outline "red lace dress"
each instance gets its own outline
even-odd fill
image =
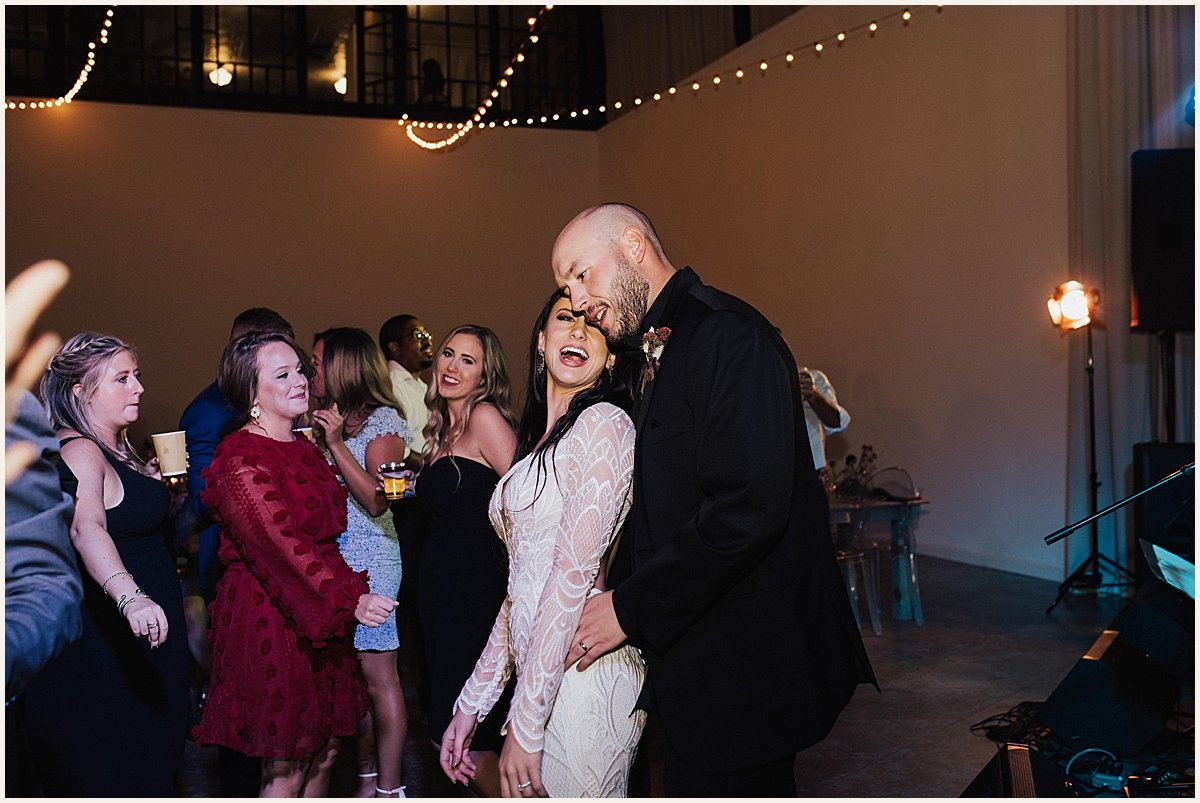
[[[221,530],[219,556],[224,569],[211,610],[212,671],[208,699],[193,738],[199,743],[223,745],[248,755],[270,758],[301,758],[315,753],[331,737],[353,735],[367,705],[365,686],[353,647],[354,611],[360,595],[368,592],[366,572],[353,572],[341,557],[336,538],[346,527],[346,493],[317,448],[304,437],[285,443],[238,429],[221,442],[206,473],[207,487],[204,498]]]

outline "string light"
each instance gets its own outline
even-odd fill
[[[895,20],[902,20],[906,26],[916,14],[931,10],[943,11],[942,5],[921,7],[903,7],[887,15],[862,24],[840,30],[798,47],[762,58],[758,63],[760,74],[765,75],[772,61],[783,59],[789,67],[801,56],[807,54],[821,58],[828,46],[836,44],[840,48],[855,36],[865,34],[874,37],[882,24]],[[739,66],[713,76],[711,80],[713,88],[718,89],[725,78],[737,79],[739,84],[745,76],[746,69]],[[676,94],[679,90],[689,86],[694,96],[703,90],[703,82],[698,79],[690,82],[669,87],[663,92],[655,93],[655,101],[663,94]],[[622,101],[617,100],[610,104],[614,110],[622,109]],[[643,105],[638,98],[632,103],[635,107]],[[598,110],[603,113],[602,107]]]
[[[907,26],[917,14],[932,10],[942,13],[944,6],[906,7],[859,25],[843,29],[780,53],[763,57],[758,63],[760,74],[764,76],[771,62],[782,59],[789,68],[797,59],[807,54],[818,58],[822,57],[827,46],[836,45],[840,48],[857,35],[867,35],[874,38],[882,25],[897,19]],[[566,117],[573,119],[590,114],[588,109],[560,109],[555,112],[530,116],[524,120],[527,125],[546,124]],[[694,79],[689,83],[673,85],[651,95],[656,104],[666,95],[676,95],[680,89],[690,88],[694,96],[703,91],[703,81]],[[519,47],[503,75],[510,78],[514,72],[514,66],[525,61],[525,45],[537,42],[537,36],[533,31],[537,19],[531,17],[531,33],[525,44]],[[713,89],[719,89],[725,78],[736,78],[739,85],[745,76],[745,68],[738,66],[712,76],[711,82]],[[491,97],[479,109],[473,120],[475,126],[468,125],[455,135],[456,140],[470,131],[488,127],[494,127],[494,123],[482,123],[482,117],[487,113]],[[619,99],[595,108],[597,113],[604,114],[608,108],[619,111],[627,104]],[[636,96],[629,105],[635,109],[645,105],[642,98]],[[502,124],[506,127],[519,125],[521,119],[514,117]],[[426,144],[430,149],[446,147],[450,142]],[[496,86],[503,90],[509,84],[502,79]],[[546,5],[538,12],[539,16],[554,7]],[[493,89],[492,98],[499,97]]]
[[[85,63],[71,89],[63,95],[57,98],[26,102],[16,102],[5,98],[5,110],[17,110],[57,108],[71,103],[73,99],[84,86],[96,64],[95,54],[97,50],[97,42],[101,45],[108,45],[108,36],[113,24],[113,20],[117,4],[112,4],[106,11],[105,18],[96,39],[88,43]]]
[[[406,114],[397,123],[405,128],[408,138],[421,147],[428,150],[440,150],[457,142],[474,131],[495,127],[495,121],[485,122],[483,119],[499,97],[502,90],[507,88],[509,84],[507,79],[513,76],[515,72],[514,64],[522,64],[525,60],[525,46],[536,44],[540,39],[535,31],[542,15],[552,10],[554,5],[546,5],[537,11],[537,15],[528,17],[527,22],[530,32],[525,42],[520,45],[503,74],[490,91],[487,98],[478,106],[476,112],[468,123],[457,126],[451,136],[441,140],[428,140],[414,133],[414,128],[419,127],[408,121]],[[552,120],[559,121],[560,113],[555,113]],[[541,116],[540,120],[543,124],[547,122],[547,116]],[[530,126],[534,122],[531,116],[527,121]],[[438,124],[437,128],[441,129],[443,124]]]

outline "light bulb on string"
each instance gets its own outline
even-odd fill
[[[801,48],[801,55],[805,48],[811,48],[815,56],[821,57],[827,45],[835,43],[840,47],[849,40],[850,35],[867,29],[873,38],[880,27],[880,20],[876,20],[831,33]],[[514,66],[525,62],[525,52],[528,46],[538,41],[538,35],[531,32],[522,45],[517,48],[501,79],[494,86],[487,100],[479,110],[481,116],[493,105],[491,100],[499,97],[499,90],[509,88],[510,82],[508,78],[515,74]],[[574,118],[589,115],[589,110],[577,108],[528,117],[526,122],[529,126],[539,123],[557,122],[564,117]],[[783,58],[789,68],[795,62],[797,53],[794,48],[775,55],[769,54],[758,62],[760,73],[765,74],[773,58]],[[681,87],[671,86],[647,96],[633,98],[632,104],[635,108],[645,105],[645,100],[652,99],[657,104],[667,95],[675,95]],[[906,26],[915,15],[933,8],[921,6],[915,10],[908,8],[885,15],[883,23],[901,18]],[[725,78],[736,77],[739,84],[744,79],[747,69],[740,66],[724,73],[718,72],[712,76],[712,86],[718,89]],[[691,83],[693,94],[698,94],[702,87],[702,81],[694,79]],[[614,110],[621,110],[627,102],[616,100],[610,103]],[[486,125],[478,120],[480,128],[495,127],[496,120]],[[606,113],[607,105],[597,106],[598,113]],[[512,118],[507,127],[519,124],[519,118]],[[461,133],[466,134],[469,130],[464,128]],[[936,9],[941,13],[942,5]]]
[[[49,98],[39,101],[19,102],[5,101],[5,109],[14,110],[58,108],[66,104],[70,104],[75,96],[84,86],[91,71],[96,64],[95,57],[99,45],[108,45],[108,32],[112,27],[116,4],[112,4],[105,12],[105,16],[96,38],[88,43],[85,55],[86,61],[70,90],[54,100]]]

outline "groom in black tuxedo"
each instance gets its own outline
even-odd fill
[[[642,395],[638,407],[634,499],[616,564],[630,567],[626,577],[610,576],[611,591],[589,599],[566,661],[582,670],[602,654],[627,641],[642,649],[649,671],[638,705],[657,713],[668,741],[665,782],[667,796],[795,796],[795,753],[824,739],[859,683],[876,684],[839,572],[830,534],[827,498],[812,464],[795,361],[775,328],[757,311],[739,299],[703,284],[690,267],[678,271],[668,260],[651,222],[637,208],[607,203],[581,212],[557,237],[552,256],[554,275],[573,303],[614,342],[632,343],[644,362]]]

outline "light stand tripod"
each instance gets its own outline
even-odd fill
[[[1099,485],[1096,461],[1094,362],[1092,334],[1092,328],[1089,324],[1086,328],[1087,340],[1087,356],[1086,369],[1088,377],[1088,493],[1089,517],[1085,521],[1090,522],[1089,533],[1089,555],[1067,578],[1060,586],[1056,597],[1047,610],[1048,615],[1074,586],[1095,590],[1101,586],[1101,568],[1104,563],[1116,573],[1125,575],[1130,581],[1134,577],[1133,573],[1099,551],[1097,516],[1097,497]]]

